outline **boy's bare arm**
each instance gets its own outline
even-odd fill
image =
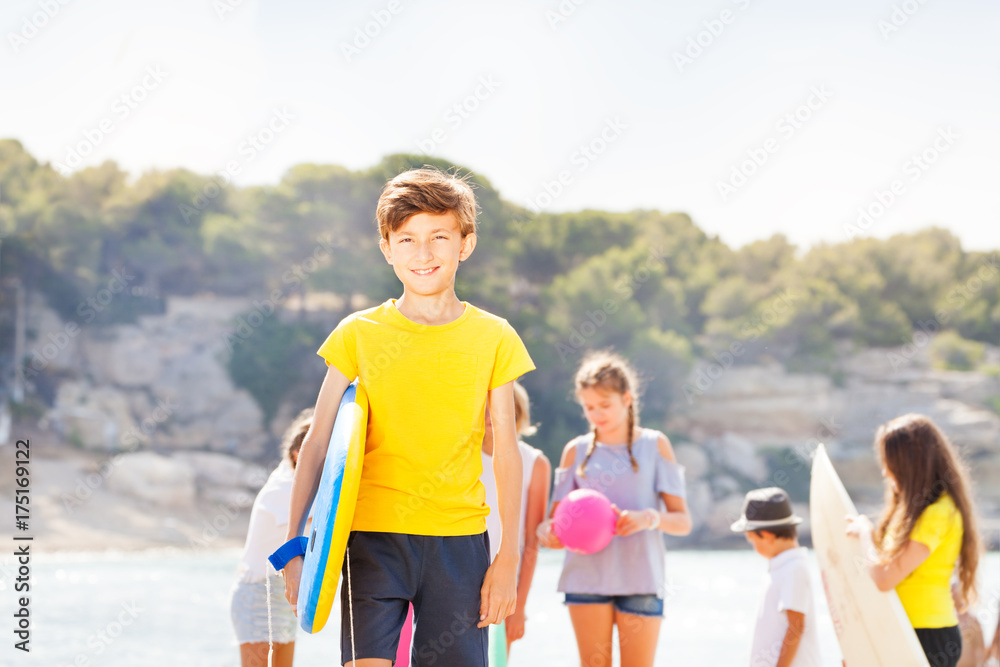
[[[339,405],[344,393],[351,382],[335,366],[330,365],[319,392],[312,424],[303,440],[294,474],[290,500],[290,509],[288,530],[286,540],[302,535],[305,520],[319,484],[323,466]]]
[[[480,628],[492,623],[498,623],[514,611],[516,603],[516,583],[519,554],[519,528],[522,474],[522,464],[517,442],[514,414],[513,383],[509,382],[489,392],[490,412],[494,434],[494,448],[493,461],[498,500],[498,506],[503,535],[498,555],[488,569],[483,588]]]
[[[322,470],[340,401],[350,382],[335,366],[330,365],[318,395],[312,424],[302,443],[293,479],[290,501],[289,520],[286,541],[301,535],[322,474]],[[285,582],[285,596],[295,610],[303,559],[297,556],[288,562],[283,571]]]
[[[803,635],[805,627],[805,613],[787,610],[788,625],[776,666],[777,667],[789,667],[792,663],[795,657]]]

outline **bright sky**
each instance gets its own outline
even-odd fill
[[[349,3],[284,0],[66,0],[9,0],[0,7],[0,137],[19,138],[36,157],[54,163],[92,165],[111,158],[130,172],[181,166],[208,174],[235,165],[237,183],[276,183],[287,168],[301,162],[336,163],[355,169],[369,167],[391,152],[422,152],[450,159],[487,176],[507,200],[548,210],[655,208],[688,212],[701,227],[735,246],[781,231],[799,245],[847,240],[849,233],[882,237],[935,224],[952,229],[969,249],[1000,249],[1000,3],[988,0],[856,0],[805,3],[800,0],[722,0],[694,3],[591,0],[476,2],[457,0],[379,0]],[[869,209],[873,217],[858,221],[858,207]]]

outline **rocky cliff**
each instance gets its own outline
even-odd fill
[[[250,307],[245,299],[171,298],[163,315],[141,317],[137,324],[100,329],[71,327],[36,297],[31,298],[29,329],[36,334],[29,350],[34,369],[53,379],[53,406],[29,428],[46,441],[47,455],[61,476],[51,499],[52,526],[69,526],[100,505],[90,499],[110,494],[136,502],[144,515],[187,516],[187,530],[153,531],[152,542],[187,540],[200,532],[203,516],[218,516],[221,507],[243,516],[276,460],[276,440],[292,415],[289,405],[282,408],[269,426],[250,394],[234,386],[225,368],[235,317]],[[906,412],[923,412],[934,418],[961,449],[973,468],[977,499],[988,530],[996,533],[1000,496],[1000,377],[986,373],[942,371],[931,367],[927,338],[899,348],[843,351],[830,374],[794,373],[777,364],[749,366],[727,365],[724,358],[698,362],[691,371],[683,397],[665,426],[688,473],[689,502],[697,525],[693,536],[680,542],[703,545],[738,544],[727,528],[738,515],[745,490],[774,484],[790,490],[798,512],[807,517],[809,455],[820,442],[825,443],[849,490],[863,509],[874,510],[881,501],[881,478],[870,449],[874,430],[880,423]],[[99,542],[105,545],[117,528],[123,535],[130,530],[128,521],[105,529]],[[1000,365],[1000,349],[990,347],[987,367]]]

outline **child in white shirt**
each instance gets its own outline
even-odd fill
[[[807,550],[798,544],[796,525],[803,520],[793,514],[787,494],[778,487],[752,490],[745,497],[741,518],[730,527],[735,532],[743,532],[757,553],[769,560],[769,581],[763,602],[758,612],[750,663],[751,667],[819,667],[820,657],[815,606],[810,577]]]

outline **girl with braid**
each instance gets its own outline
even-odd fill
[[[552,517],[559,502],[571,491],[578,488],[598,490],[611,500],[618,518],[614,538],[605,549],[589,555],[568,550],[557,590],[564,593],[583,665],[611,664],[613,629],[617,624],[622,667],[647,667],[652,666],[663,613],[665,586],[665,550],[662,534],[685,535],[691,531],[691,519],[685,502],[684,469],[676,461],[670,442],[662,432],[639,427],[639,388],[634,370],[621,356],[607,352],[590,353],[583,361],[575,379],[575,394],[593,431],[572,440],[565,447],[554,482]],[[563,548],[548,519],[538,527],[540,543],[549,548]]]

